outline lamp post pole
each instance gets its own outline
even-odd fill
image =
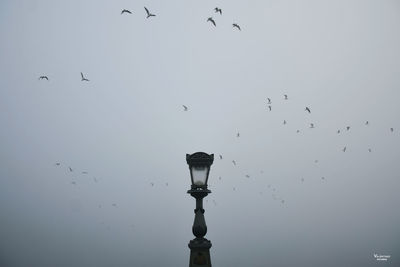
[[[202,266],[207,267],[211,267],[211,262],[209,249],[212,247],[211,241],[203,237],[207,234],[207,228],[204,216],[203,200],[211,191],[207,189],[207,184],[210,167],[213,162],[213,154],[211,155],[202,152],[198,152],[191,155],[187,155],[187,162],[191,171],[192,187],[186,192],[196,199],[196,209],[194,210],[195,216],[192,228],[192,233],[197,237],[190,241],[188,245],[190,249],[190,256],[189,267]]]

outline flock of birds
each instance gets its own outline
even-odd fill
[[[286,201],[282,198],[277,196],[276,189],[269,184],[266,187],[272,191],[272,196],[274,200],[279,200],[283,205]],[[153,13],[146,7],[144,7],[145,14],[147,19],[152,18],[157,16]],[[271,98],[267,97],[266,107],[269,112],[272,112],[273,108]],[[217,26],[216,20],[211,16],[207,18],[206,22],[209,23],[215,27]],[[218,16],[222,16],[222,9],[218,7],[214,7],[214,13]],[[121,11],[121,15],[131,15],[133,14],[132,10],[124,9]],[[90,80],[80,71],[80,77],[82,82],[89,82]],[[232,27],[240,31],[241,31],[241,26],[237,23],[232,23]],[[49,81],[49,77],[46,75],[39,76],[39,80],[44,80]],[[311,115],[311,108],[305,105],[304,111]],[[186,105],[182,105],[184,112],[189,112],[189,107]],[[74,174],[74,169],[68,165],[67,171]],[[288,94],[283,94],[283,100],[285,101],[289,100]],[[314,129],[316,127],[314,123],[310,123],[309,126],[310,129]],[[71,183],[73,186],[77,186],[77,181],[72,179]],[[232,162],[233,166],[238,166],[237,161],[233,159]],[[236,133],[236,138],[241,138],[240,131]],[[344,146],[342,149],[343,152],[346,152],[348,146]],[[350,131],[351,126],[346,126],[345,129],[346,131]],[[88,175],[88,171],[82,171],[81,174],[84,175]],[[152,187],[156,185],[153,181],[148,184]],[[95,177],[93,177],[93,180],[96,184],[99,180]],[[219,159],[223,160],[224,158],[222,154],[219,154]],[[304,184],[305,179],[301,176],[300,181]],[[112,203],[110,206],[117,207],[117,203]],[[58,162],[54,164],[59,167],[62,165]],[[366,121],[364,125],[369,126],[369,121]],[[283,120],[283,125],[287,124],[287,120]],[[341,133],[341,129],[337,129],[337,134]],[[390,128],[390,132],[394,132],[394,128]],[[372,148],[368,148],[368,152],[372,152]],[[246,174],[245,177],[250,178],[250,174]],[[216,201],[212,200],[215,206],[217,205]],[[327,180],[324,176],[320,180]],[[233,191],[236,191],[236,187],[232,187]],[[168,182],[165,182],[165,186],[168,187]],[[295,132],[300,133],[299,128]],[[219,176],[219,180],[223,180],[221,176]],[[101,203],[97,207],[102,208]],[[315,163],[318,163],[318,160],[315,160]],[[260,172],[263,173],[263,171]],[[262,194],[262,192],[259,193]]]

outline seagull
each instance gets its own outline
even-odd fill
[[[220,159],[222,160],[223,159],[222,155],[219,155]]]
[[[313,123],[310,123],[310,128],[315,128]]]
[[[73,172],[73,169],[70,167],[68,167],[70,172]]]
[[[238,24],[234,23],[233,22],[232,26],[237,28],[237,29],[241,30],[240,26]]]
[[[184,105],[182,105],[184,109],[184,111],[188,111],[188,107]]]
[[[215,7],[214,11],[215,9],[215,13],[220,13],[221,16],[222,14],[222,9],[221,9],[217,7]]]
[[[240,137],[240,133],[238,132],[236,136],[239,137]]]
[[[147,14],[147,18],[151,17],[152,16],[157,16],[155,14],[151,14],[147,8],[145,6],[144,8]]]
[[[232,162],[236,167],[236,161],[234,160],[232,160]]]
[[[284,94],[284,99],[287,100],[288,100],[288,95],[286,94]]]
[[[268,104],[271,104],[271,99],[269,98],[267,98],[268,102]]]
[[[311,113],[310,109],[307,107],[306,106],[305,111],[309,111],[307,112]]]
[[[343,149],[343,152],[347,151],[346,150],[346,145]]]
[[[88,79],[84,77],[83,73],[81,71],[81,81],[90,81]]]
[[[210,17],[206,20],[209,21],[215,26],[216,26],[216,24],[212,17]]]
[[[46,79],[48,81],[49,80],[47,76],[41,76],[38,78],[39,80]]]
[[[347,126],[346,129],[348,132],[350,130],[350,126]]]
[[[123,13],[127,13],[132,14],[132,12],[126,9],[123,9],[121,12],[121,16]]]
[[[272,112],[272,108],[270,104],[268,107],[270,112],[271,110]]]

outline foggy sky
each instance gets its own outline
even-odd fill
[[[400,164],[400,92],[400,5],[398,1],[332,1],[320,0],[298,1],[124,1],[4,1],[0,4],[0,266],[18,267],[29,266],[187,266],[195,200],[185,192],[190,188],[190,176],[184,155],[200,151],[216,154],[209,180],[211,194],[205,198],[205,217],[208,228],[207,238],[212,241],[211,258],[213,266],[398,266],[400,249],[399,182]],[[388,262],[377,262],[373,253],[392,256]],[[146,20],[144,5],[157,16]],[[272,111],[268,111],[267,98],[272,98]],[[211,16],[216,20],[216,28],[206,19]],[[81,82],[80,71],[91,81]],[[213,12],[216,6],[222,9],[222,16]],[[232,23],[238,23],[242,30],[232,29]],[[132,14],[120,14],[122,9],[130,9]],[[37,80],[46,74],[50,80]]]

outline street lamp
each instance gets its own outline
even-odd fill
[[[210,241],[204,237],[207,232],[207,228],[204,217],[203,200],[211,191],[207,189],[208,183],[207,185],[210,168],[214,159],[214,155],[201,152],[197,152],[193,154],[186,154],[186,160],[190,170],[192,184],[191,189],[186,192],[196,199],[196,209],[194,210],[195,216],[192,231],[196,238],[190,241],[188,245],[191,251],[190,254],[190,258],[189,267],[202,266],[207,266],[211,267],[211,263],[209,250],[212,246]]]

